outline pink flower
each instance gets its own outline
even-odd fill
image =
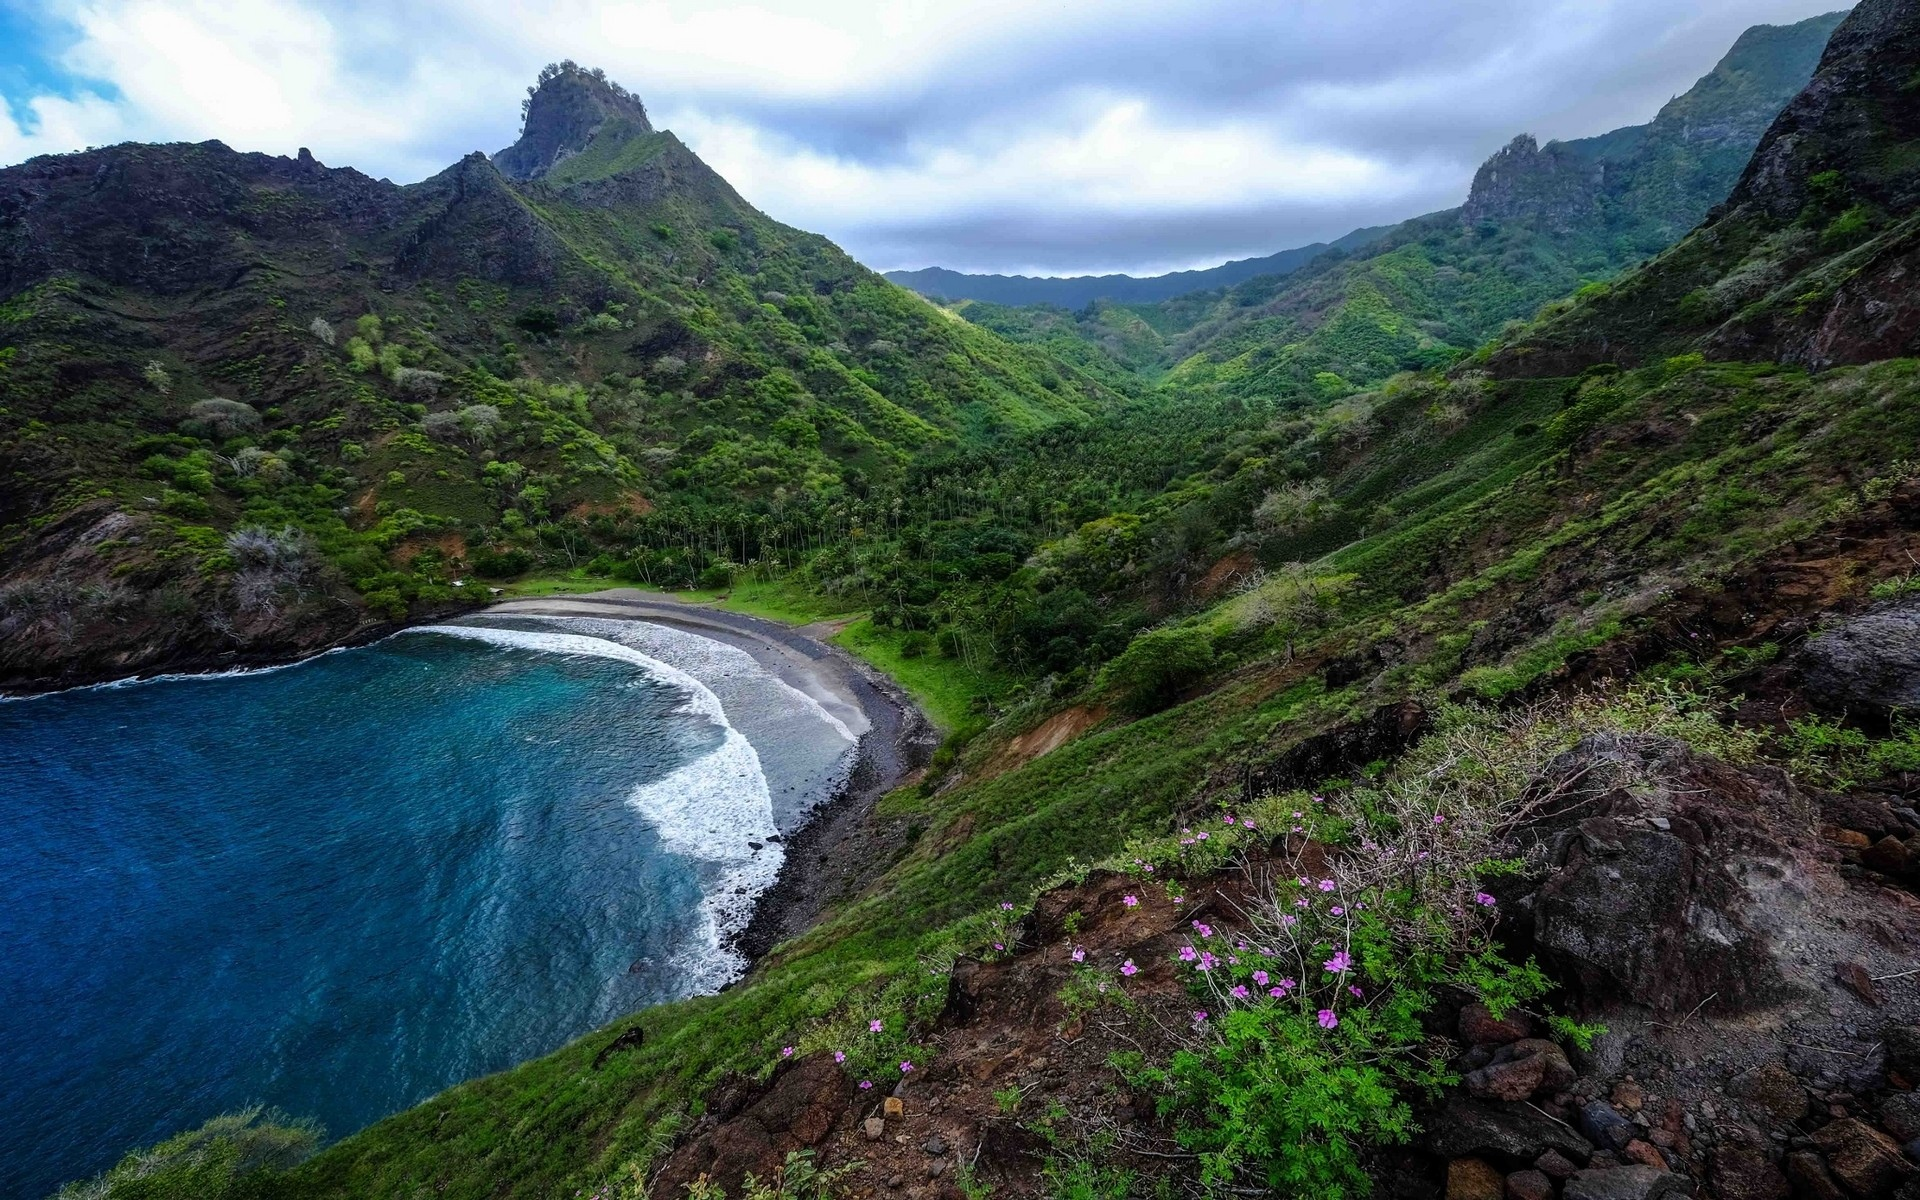
[[[1121,972],[1124,976],[1130,977],[1136,973],[1138,969],[1131,959],[1126,959],[1122,965]]]
[[[1496,902],[1495,898],[1490,894],[1483,892],[1477,892],[1474,898],[1477,903],[1483,906],[1494,906]]]
[[[1199,957],[1197,952],[1192,946],[1183,946],[1179,952],[1181,960],[1190,962],[1194,961]]]
[[[1324,893],[1329,893],[1335,891],[1337,886],[1333,880],[1329,879],[1323,879],[1318,884],[1318,889]]]
[[[1290,978],[1284,978],[1278,981],[1278,986],[1283,990],[1289,990],[1296,986],[1296,982]]]
[[[842,1051],[834,1051],[834,1059],[836,1063],[844,1063],[846,1059],[846,1054]]]
[[[1244,828],[1251,829],[1255,828],[1255,821],[1249,817],[1243,820],[1242,824]]]
[[[903,1060],[898,1067],[903,1074],[912,1072],[915,1066],[909,1061]]]
[[[1171,896],[1171,902],[1176,904],[1183,903],[1185,898],[1183,895]]]
[[[876,1019],[869,1022],[869,1031],[877,1034],[883,1030],[883,1021]]]
[[[1209,970],[1217,964],[1218,960],[1210,952],[1202,951],[1200,957],[1200,970]]]
[[[1224,819],[1224,824],[1230,827],[1236,824],[1235,818],[1231,815],[1227,815]]]
[[[1295,906],[1299,908],[1306,908],[1309,906],[1309,902],[1306,897],[1300,897],[1295,900]]]
[[[1249,997],[1249,989],[1243,985],[1236,985],[1230,993],[1234,998],[1243,1000]]]
[[[1000,905],[1001,910],[1006,911],[1012,911],[1015,906],[1010,902],[1002,902]]]
[[[1269,974],[1263,970],[1257,970],[1252,973],[1252,977],[1256,984],[1263,987],[1267,985],[1269,981]]]
[[[1286,914],[1281,917],[1281,922],[1283,926],[1290,926],[1297,923],[1298,918],[1290,914]]]
[[[1197,920],[1192,922],[1192,927],[1200,933],[1203,938],[1207,938],[1212,936],[1212,931],[1211,927]]]
[[[1205,1023],[1208,1019],[1208,1013],[1203,1010],[1195,1010],[1192,1015],[1193,1019],[1196,1024]]]
[[[1310,886],[1310,880],[1305,877],[1300,877],[1297,881],[1298,885],[1304,888]]]
[[[1440,814],[1435,814],[1432,822],[1436,825],[1442,825],[1445,821],[1444,815]]]
[[[1341,906],[1335,905],[1330,908],[1331,915],[1338,916],[1344,915],[1345,909]]]
[[[794,1048],[791,1046],[787,1046],[782,1048],[782,1057],[785,1058],[791,1057],[794,1053]]]
[[[1324,797],[1315,794],[1311,799],[1313,803],[1324,803]]]
[[[1208,840],[1210,836],[1208,832],[1202,831],[1195,835],[1196,840],[1203,841]]]
[[[1273,998],[1277,999],[1284,998],[1286,994],[1286,989],[1276,986],[1271,988],[1268,994]]]
[[[1139,902],[1137,896],[1129,894],[1123,898],[1123,904],[1128,908],[1138,906]]]
[[[1358,986],[1349,985],[1348,992],[1356,998],[1363,998],[1363,990]]]
[[[1154,866],[1151,864],[1145,864],[1143,869],[1147,873],[1154,873]]]
[[[873,1085],[871,1080],[861,1080],[858,1086],[863,1090],[871,1089]]]
[[[1086,952],[1084,948],[1080,947],[1074,947],[1071,957],[1074,962],[1082,962],[1085,960]]]
[[[1344,949],[1337,952],[1323,964],[1324,969],[1331,973],[1339,974],[1348,970],[1352,965],[1352,959]]]
[[[993,943],[993,948],[997,951],[1004,951],[1004,944],[996,942],[997,943]]]
[[[1324,1029],[1330,1030],[1338,1026],[1339,1020],[1336,1014],[1330,1009],[1321,1009],[1317,1015],[1317,1020],[1320,1027]]]

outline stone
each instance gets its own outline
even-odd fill
[[[1880,1105],[1879,1114],[1881,1126],[1898,1141],[1906,1143],[1920,1137],[1920,1095],[1912,1092],[1902,1092],[1889,1097]]]
[[[1885,1003],[1866,968],[1857,962],[1844,961],[1835,964],[1833,970],[1834,978],[1870,1006],[1878,1007]]]
[[[1498,1169],[1482,1158],[1468,1157],[1448,1161],[1445,1200],[1504,1200],[1504,1177]]]
[[[1721,1200],[1789,1200],[1792,1190],[1787,1178],[1772,1162],[1767,1152],[1766,1139],[1753,1129],[1734,1129],[1713,1152],[1710,1177],[1715,1195]]]
[[[1799,673],[1802,694],[1817,707],[1831,713],[1888,715],[1896,710],[1920,707],[1920,606],[1909,602],[1846,620],[1809,640],[1791,660]]]
[[[1920,1080],[1920,1027],[1909,1025],[1893,1025],[1884,1029],[1881,1036],[1886,1048],[1888,1064],[1892,1069],[1911,1079]]]
[[[1890,876],[1899,876],[1908,868],[1910,858],[1909,851],[1903,842],[1889,835],[1874,843],[1862,852],[1861,861],[1868,868]]]
[[[1505,1200],[1553,1200],[1554,1193],[1553,1182],[1546,1174],[1535,1168],[1509,1174],[1505,1181]]]
[[[1469,1092],[1479,1098],[1509,1101],[1525,1100],[1542,1091],[1557,1092],[1572,1083],[1577,1076],[1564,1054],[1556,1044],[1543,1039],[1524,1039],[1498,1048],[1486,1066],[1468,1073],[1464,1081]]]
[[[1485,1005],[1473,1001],[1462,1008],[1459,1019],[1459,1030],[1462,1040],[1471,1045],[1503,1045],[1530,1037],[1532,1031],[1530,1019],[1523,1013],[1513,1010],[1503,1019],[1495,1020]]]
[[[1805,1200],[1847,1200],[1846,1194],[1828,1171],[1820,1157],[1810,1150],[1797,1150],[1785,1156],[1784,1169],[1792,1187],[1794,1195]]]
[[[863,1134],[868,1141],[879,1141],[885,1135],[885,1121],[879,1117],[867,1117],[862,1124]]]
[[[904,1102],[900,1097],[890,1096],[883,1101],[883,1113],[885,1117],[892,1118],[904,1117]]]
[[[1635,1139],[1620,1151],[1625,1160],[1665,1170],[1669,1165],[1659,1149],[1645,1140]]]
[[[1831,1122],[1813,1134],[1813,1141],[1825,1154],[1829,1171],[1843,1186],[1859,1195],[1870,1197],[1889,1194],[1915,1175],[1915,1168],[1905,1157],[1901,1147],[1884,1134],[1856,1117]]]
[[[1562,1200],[1659,1200],[1663,1197],[1688,1194],[1688,1186],[1684,1180],[1668,1172],[1636,1164],[1604,1170],[1589,1170],[1578,1172],[1567,1181],[1562,1193]]]
[[[1556,1151],[1549,1150],[1534,1160],[1534,1167],[1551,1178],[1557,1180],[1563,1180],[1571,1176],[1578,1169],[1576,1165]]]
[[[1781,1063],[1773,1062],[1754,1067],[1734,1077],[1728,1084],[1729,1093],[1757,1108],[1781,1123],[1791,1123],[1804,1117],[1807,1107],[1807,1096],[1797,1077]]]
[[[937,1133],[923,1141],[921,1148],[927,1155],[942,1156],[948,1153],[949,1147],[945,1139]]]
[[[1644,1094],[1639,1084],[1633,1080],[1627,1078],[1614,1086],[1611,1095],[1612,1102],[1616,1108],[1637,1113],[1644,1105]]]
[[[1597,1146],[1619,1152],[1624,1150],[1628,1143],[1636,1139],[1638,1132],[1637,1127],[1617,1112],[1606,1101],[1594,1100],[1580,1108],[1578,1124],[1581,1132]]]
[[[1552,1150],[1575,1163],[1585,1163],[1593,1152],[1593,1145],[1566,1125],[1550,1119],[1523,1103],[1498,1103],[1458,1097],[1425,1116],[1426,1144],[1430,1152],[1444,1159],[1489,1155],[1512,1161],[1531,1161]]]

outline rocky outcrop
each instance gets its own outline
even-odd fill
[[[1795,656],[1802,693],[1817,707],[1827,712],[1885,717],[1897,711],[1920,708],[1920,605],[1907,602],[1844,620],[1810,639]]]
[[[634,135],[653,132],[641,101],[596,71],[583,70],[570,62],[547,68],[529,93],[521,136],[513,145],[493,155],[493,164],[506,176],[520,183],[540,179],[561,162],[583,150],[609,122],[619,121]]]
[[[1485,162],[1477,172],[1461,218],[1470,225],[1528,219],[1547,229],[1564,232],[1591,221],[1601,201],[1604,167],[1583,159],[1561,143],[1550,143],[1543,149],[1531,134],[1522,134]]]

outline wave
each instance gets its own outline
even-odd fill
[[[695,991],[714,991],[739,975],[748,963],[730,944],[749,924],[757,897],[776,881],[785,858],[773,817],[772,797],[756,750],[728,720],[717,695],[695,676],[632,647],[596,636],[466,624],[418,626],[405,634],[433,633],[540,652],[607,658],[630,663],[685,696],[678,712],[706,719],[723,735],[717,748],[658,779],[637,785],[627,801],[651,823],[666,849],[696,863],[704,895],[701,907],[704,945],[688,949],[675,964]]]
[[[288,662],[196,672],[170,672],[151,675],[139,675],[41,692],[18,694],[0,693],[0,703],[22,702],[82,692],[123,689],[165,683],[222,680],[267,674],[298,668],[326,657],[363,647],[351,645],[340,645]]]

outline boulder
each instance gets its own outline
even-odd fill
[[[1549,1150],[1534,1161],[1534,1167],[1553,1179],[1562,1180],[1570,1177],[1578,1169],[1576,1165],[1556,1151]]]
[[[1509,1012],[1505,1018],[1496,1020],[1484,1004],[1473,1002],[1462,1007],[1459,1019],[1459,1030],[1462,1040],[1471,1045],[1504,1045],[1530,1037],[1532,1031],[1530,1019],[1523,1013],[1516,1011]]]
[[[1804,872],[1782,846],[1814,826],[1814,805],[1784,774],[1767,767],[1738,768],[1698,754],[1676,740],[1645,735],[1590,735],[1551,764],[1534,786],[1536,796],[1552,796],[1551,813],[1521,832],[1522,849],[1547,872],[1541,887],[1520,906],[1531,909],[1535,944],[1580,1001],[1596,1007],[1625,1002],[1668,1012],[1687,1012],[1711,999],[1719,1009],[1750,1009],[1774,1003],[1791,992],[1770,935],[1781,893],[1805,892]]]
[[[1920,1137],[1920,1093],[1904,1092],[1892,1095],[1881,1104],[1879,1111],[1880,1124],[1894,1139],[1904,1144]]]
[[[1504,1176],[1498,1169],[1483,1159],[1475,1157],[1454,1159],[1448,1163],[1445,1200],[1504,1200]]]
[[[1825,1155],[1829,1172],[1847,1189],[1863,1197],[1887,1197],[1915,1175],[1915,1168],[1905,1157],[1900,1145],[1858,1118],[1843,1118],[1823,1127],[1812,1135],[1814,1142]]]
[[[1781,1063],[1775,1062],[1755,1067],[1734,1077],[1729,1083],[1728,1092],[1782,1123],[1792,1123],[1805,1115],[1808,1101],[1807,1094],[1796,1076]]]
[[[1920,708],[1920,605],[1910,601],[1843,621],[1808,641],[1792,659],[1800,677],[1800,691],[1810,703],[1829,712],[1886,716],[1895,711]]]
[[[1784,1169],[1792,1187],[1794,1196],[1803,1200],[1847,1200],[1847,1196],[1816,1153],[1809,1150],[1799,1150],[1786,1155]]]
[[[1508,1175],[1505,1181],[1505,1200],[1553,1200],[1554,1192],[1552,1180],[1544,1173],[1536,1169],[1528,1169]]]
[[[1628,1144],[1638,1137],[1638,1127],[1603,1100],[1593,1100],[1580,1108],[1578,1123],[1581,1132],[1597,1146],[1617,1152],[1623,1152]]]
[[[1642,1165],[1630,1165],[1603,1170],[1589,1170],[1578,1172],[1568,1180],[1562,1193],[1563,1200],[1658,1200],[1662,1197],[1687,1195],[1690,1189],[1686,1180],[1671,1173]]]
[[[1771,1160],[1767,1152],[1765,1137],[1756,1131],[1736,1128],[1727,1132],[1713,1153],[1710,1179],[1715,1195],[1722,1200],[1789,1200],[1793,1190],[1786,1176]]]
[[[1920,1027],[1909,1025],[1892,1025],[1884,1029],[1882,1035],[1886,1047],[1889,1067],[1912,1080],[1920,1080]]]
[[[1586,1163],[1595,1148],[1590,1142],[1560,1122],[1554,1121],[1525,1103],[1496,1103],[1457,1096],[1425,1117],[1426,1147],[1436,1156],[1447,1159],[1480,1156],[1518,1164],[1530,1163],[1551,1151],[1574,1163]]]
[[[1526,1100],[1543,1091],[1551,1093],[1563,1090],[1574,1081],[1577,1075],[1556,1043],[1542,1039],[1523,1039],[1498,1048],[1487,1065],[1467,1074],[1464,1081],[1469,1092],[1479,1098],[1506,1101]]]

